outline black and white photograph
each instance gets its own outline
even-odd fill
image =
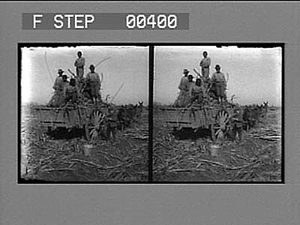
[[[116,182],[148,182],[148,149],[149,131],[148,120],[149,77],[148,73],[149,65],[148,60],[149,50],[147,46],[131,45],[81,45],[29,44],[19,44],[20,113],[20,136],[19,183],[26,182],[60,182],[64,183],[75,182],[87,183]]]
[[[182,182],[211,183],[215,182],[228,183],[283,183],[282,107],[283,45],[279,44],[267,45],[207,45],[187,45],[182,46],[170,45],[164,45],[155,46],[154,52],[155,64],[154,72],[153,135],[153,182]]]

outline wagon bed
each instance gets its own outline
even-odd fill
[[[228,105],[221,106],[220,104],[215,106],[193,106],[188,108],[184,108],[166,107],[161,108],[162,112],[162,119],[166,124],[170,128],[177,130],[184,128],[200,129],[211,129],[211,134],[213,139],[215,139],[215,132],[219,129],[223,129],[228,123],[229,118],[233,115],[233,110],[232,106]]]
[[[103,105],[73,105],[75,106],[55,107],[34,107],[37,112],[40,123],[49,129],[64,128],[84,128],[88,130],[89,128],[91,116],[95,111],[99,111],[103,113],[103,114],[107,114],[107,106]]]
[[[230,107],[217,107],[205,106],[203,107],[178,108],[172,107],[165,107],[161,108],[162,112],[163,119],[166,123],[168,126],[179,129],[184,128],[194,128],[192,129],[201,128],[208,128],[211,126],[210,125],[214,124],[217,116],[218,112],[225,110],[230,114],[228,115],[232,115],[232,108]]]

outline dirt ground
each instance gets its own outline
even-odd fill
[[[75,131],[75,135],[62,139],[55,139],[47,134],[46,128],[41,126],[33,109],[28,107],[22,109],[21,140],[21,178],[22,182],[116,182],[148,182],[148,114],[143,112],[143,116],[139,123],[135,123],[129,128],[123,131],[118,131],[116,135],[116,140],[113,142],[101,140],[92,148],[91,156],[84,154],[85,146],[88,142],[84,137],[84,132],[79,130]]]
[[[247,132],[243,131],[243,138],[242,142],[225,140],[217,151],[217,155],[213,157],[211,145],[214,144],[209,136],[210,132],[205,130],[200,134],[195,134],[188,130],[184,131],[187,136],[191,133],[190,138],[182,138],[182,134],[176,133],[176,137],[172,132],[164,123],[158,109],[154,115],[153,162],[153,181],[158,182],[230,182],[251,182],[282,182],[282,160],[281,127],[281,108],[274,108],[268,112],[266,121],[260,124]]]

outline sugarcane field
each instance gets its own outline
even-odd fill
[[[141,183],[145,182],[164,183],[282,183],[284,179],[284,163],[282,107],[282,47],[255,48],[232,46],[154,46],[154,62],[149,63],[149,46],[88,46],[30,47],[24,46],[22,50],[20,124],[19,183],[37,182],[46,183],[121,183],[128,182]],[[153,79],[153,91],[149,84]],[[153,99],[150,105],[149,99]]]
[[[45,105],[37,102],[21,103],[21,154],[20,173],[22,182],[52,183],[54,182],[63,183],[144,182],[148,182],[148,145],[149,137],[148,114],[147,95],[146,91],[141,91],[135,101],[134,97],[137,93],[132,92],[132,84],[134,79],[140,79],[144,81],[144,90],[148,82],[146,60],[141,63],[145,69],[140,71],[139,67],[132,63],[131,67],[120,67],[118,71],[104,64],[114,65],[110,62],[119,57],[123,58],[122,54],[127,55],[128,60],[134,61],[133,52],[137,52],[137,57],[142,59],[147,57],[147,49],[106,47],[99,48],[83,46],[79,49],[85,49],[84,54],[76,49],[68,48],[64,49],[36,48],[25,49],[26,54],[31,55],[31,64],[39,63],[44,65],[42,69],[49,68],[49,75],[39,79],[51,78],[51,69],[49,65],[58,64],[62,65],[66,62],[60,63],[61,58],[56,61],[50,61],[51,55],[55,58],[57,54],[71,55],[67,51],[77,52],[78,58],[68,69],[57,69],[58,76],[55,80],[51,79],[54,91]],[[105,57],[100,57],[97,64],[94,59],[88,57],[89,53],[95,56],[99,55],[99,50],[115,56]],[[38,95],[33,94],[29,98],[39,100]],[[136,76],[129,76],[133,72],[145,74]],[[31,78],[30,86],[35,86],[35,81]],[[22,82],[22,88],[26,88],[28,84]],[[85,66],[88,60],[90,66]],[[33,57],[40,56],[39,60]],[[36,68],[30,68],[32,72]]]
[[[167,86],[171,86],[165,71],[172,70],[175,74],[175,64],[172,60],[187,58],[186,63],[192,60],[196,50],[185,46],[184,50],[174,47],[167,47],[159,49],[157,62],[166,60],[171,66],[167,68],[157,66],[161,75],[156,75],[156,98],[153,107],[153,182],[174,183],[212,183],[216,182],[223,183],[281,183],[283,178],[282,133],[282,109],[280,105],[270,105],[270,100],[275,101],[281,98],[275,87],[271,86],[269,80],[265,81],[262,77],[260,87],[245,82],[245,78],[241,76],[232,81],[228,73],[221,71],[235,56],[231,52],[216,48],[211,48],[218,60],[225,63],[215,65],[209,72],[211,61],[207,51],[203,51],[203,58],[200,63],[200,70],[196,68],[190,69],[182,65],[183,75],[178,85],[179,93],[173,88],[173,95],[166,96],[163,83]],[[252,50],[250,57],[245,49],[233,49],[239,54],[255,60],[254,54],[265,54],[268,50]],[[279,95],[273,93],[267,98],[261,98],[262,102],[255,102],[249,97],[251,93],[254,99],[260,97],[257,93],[263,94],[268,88]],[[240,97],[243,93],[251,104],[239,103]],[[238,83],[239,78],[243,89],[233,86],[230,82]],[[233,56],[228,61],[224,59],[224,52]],[[236,60],[250,65],[249,61],[237,57]],[[164,103],[167,97],[174,103]],[[257,79],[261,79],[260,71],[257,71]],[[266,65],[262,64],[260,68],[263,72]],[[269,50],[269,54],[275,54],[275,50]],[[257,88],[253,90],[247,89],[247,86]],[[272,59],[269,63],[273,65],[276,60]],[[231,68],[238,69],[232,63]],[[172,86],[176,87],[175,80]],[[230,88],[234,89],[233,93]]]
[[[265,181],[276,182],[281,180],[282,159],[281,150],[281,121],[277,119],[281,117],[281,108],[270,108],[264,121],[257,121],[254,127],[246,131],[244,127],[242,134],[242,140],[238,140],[239,137],[235,137],[231,127],[226,127],[224,131],[224,137],[219,137],[214,141],[211,137],[211,129],[204,129],[182,128],[179,130],[174,130],[166,124],[163,126],[159,125],[164,123],[165,106],[156,106],[154,115],[153,160],[153,181],[172,181],[176,182],[181,181],[191,182],[195,181],[206,182],[263,182]]]

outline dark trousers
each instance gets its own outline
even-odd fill
[[[198,101],[198,103],[202,103],[203,101],[203,95],[201,94],[196,94],[192,96],[191,99],[191,103],[195,101]]]
[[[65,102],[67,102],[71,100],[72,103],[76,102],[78,99],[77,93],[75,92],[73,93],[69,93],[66,95]]]

